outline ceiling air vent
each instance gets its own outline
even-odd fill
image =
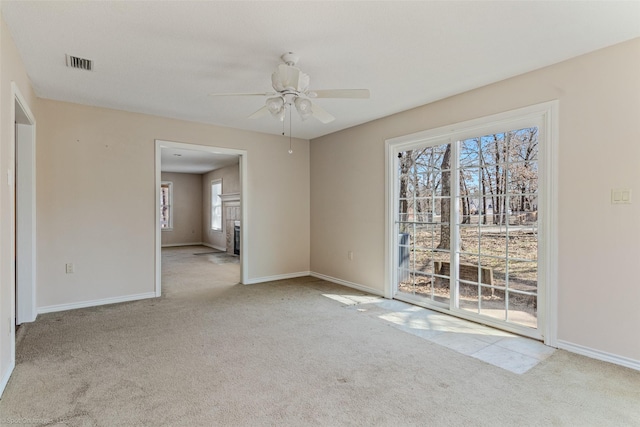
[[[78,57],[70,55],[66,55],[66,63],[67,67],[91,71],[93,67],[93,61],[88,59]]]

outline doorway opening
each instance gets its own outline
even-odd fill
[[[247,183],[247,151],[241,150],[156,140],[156,217],[156,296],[162,296],[162,259],[170,254],[201,263],[204,259],[218,266],[236,256],[239,265],[239,283],[246,283],[249,255],[247,209],[248,188]]]

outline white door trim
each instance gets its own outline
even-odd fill
[[[209,152],[218,154],[235,155],[239,156],[240,183],[241,187],[240,201],[241,211],[241,252],[240,256],[241,270],[240,282],[244,284],[248,282],[249,256],[249,226],[248,203],[249,195],[247,174],[248,172],[248,152],[243,150],[201,145],[161,140],[155,140],[155,206],[160,207],[161,163],[161,152],[162,148],[175,148]],[[155,292],[157,297],[161,296],[161,237],[160,218],[156,208],[155,223],[156,236],[155,255],[155,265],[156,269],[155,276]]]
[[[15,325],[35,320],[37,314],[36,307],[36,230],[35,131],[36,121],[26,101],[15,82],[11,81],[11,121],[19,125],[10,127],[10,156],[15,162],[9,166],[7,180],[9,191],[10,229],[10,307],[10,361],[7,369],[0,379],[0,397],[4,391],[15,366],[16,343],[15,338]],[[15,163],[16,155],[19,162],[18,175],[16,177]],[[16,203],[20,209],[20,214],[16,215]],[[17,268],[14,266],[13,259],[17,259],[18,263]],[[17,241],[15,234],[19,231]],[[15,186],[18,180],[20,187]],[[18,283],[15,278],[20,278]]]
[[[17,324],[34,321],[37,315],[36,304],[36,139],[35,135],[36,129],[35,119],[26,101],[16,84],[12,82],[12,92],[14,101],[12,114],[13,120],[17,124],[13,129],[14,133],[13,137],[15,151],[14,155],[18,166],[13,173],[14,179],[14,194],[12,212],[17,208],[18,212],[13,222],[14,226],[14,235],[18,237],[15,243],[17,264],[16,269],[13,273],[14,283],[17,279],[17,295],[14,295],[15,317]]]

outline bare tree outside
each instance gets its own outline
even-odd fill
[[[441,218],[440,227],[440,241],[436,249],[450,249],[450,226],[451,202],[450,198],[451,192],[451,144],[447,144],[441,163],[440,168],[442,178],[441,195],[443,197],[440,201],[441,208],[440,209]]]
[[[460,270],[458,274],[461,297],[469,296],[469,301],[460,301],[483,313],[499,317],[508,311],[520,310],[530,317],[521,323],[535,324],[537,293],[538,146],[538,128],[532,127],[491,134],[456,142],[458,158],[454,162],[452,144],[441,144],[399,153],[398,169],[400,182],[399,205],[400,231],[408,242],[411,277],[401,283],[400,291],[409,291],[437,301],[447,301],[449,289],[448,277],[449,250],[454,248],[459,254],[459,267],[472,271],[471,266],[477,266],[477,275],[467,277]],[[459,212],[457,224],[450,224],[450,213],[454,205]],[[452,227],[457,227],[459,239],[455,244],[451,241]],[[451,188],[453,173],[458,177],[459,185],[455,190]],[[488,308],[491,305],[498,307],[493,313]],[[490,281],[482,276],[491,274]]]

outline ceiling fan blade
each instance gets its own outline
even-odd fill
[[[264,93],[265,92],[261,93],[212,93],[208,95],[211,96],[216,97],[225,96],[269,96],[276,95],[276,93],[274,92],[268,92]]]
[[[262,117],[270,113],[269,112],[268,107],[264,106],[252,114],[247,118],[252,119],[254,119]]]
[[[329,123],[335,120],[335,117],[322,108],[315,104],[312,104],[311,109],[313,117],[314,117],[323,123]]]
[[[335,89],[331,90],[310,90],[307,95],[311,98],[347,98],[362,99],[366,99],[370,97],[370,93],[368,89]]]

